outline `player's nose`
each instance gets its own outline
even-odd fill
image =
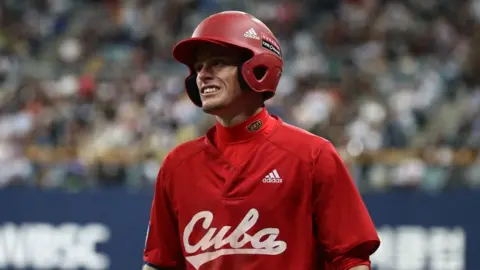
[[[198,72],[197,70],[197,75],[200,80],[203,81],[209,80],[213,79],[213,74],[211,68],[210,68],[206,65],[204,65]]]

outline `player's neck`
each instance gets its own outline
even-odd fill
[[[259,134],[268,135],[275,125],[276,122],[274,117],[270,116],[268,112],[265,107],[261,107],[259,112],[252,115],[243,121],[235,125],[226,127],[222,125],[218,120],[216,123],[215,134],[213,138],[215,144],[219,150],[223,151],[224,147],[228,144],[249,140],[254,138],[254,137],[258,138],[263,136],[258,136]]]
[[[216,116],[217,121],[221,126],[226,127],[230,127],[235,126],[239,124],[248,120],[248,119],[261,112],[263,108],[262,106],[258,107],[253,107],[242,111],[233,115],[227,116]]]

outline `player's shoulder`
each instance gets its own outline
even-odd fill
[[[309,160],[318,155],[322,151],[326,149],[331,149],[332,145],[330,141],[323,137],[314,134],[306,130],[289,124],[282,121],[277,129],[274,134],[270,137],[269,141],[277,147],[289,152],[305,160]]]
[[[323,137],[314,134],[304,129],[289,124],[282,121],[279,126],[272,139],[274,141],[282,145],[291,145],[295,147],[299,147],[320,148],[330,143],[330,141]]]
[[[180,144],[176,146],[167,154],[162,163],[163,169],[173,170],[179,166],[182,162],[187,160],[191,158],[202,151],[206,147],[205,140],[205,135],[200,137]]]

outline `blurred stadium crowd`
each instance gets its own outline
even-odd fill
[[[183,92],[183,78],[188,71],[171,59],[172,45],[181,38],[188,36],[202,19],[216,11],[236,9],[251,13],[267,23],[280,40],[285,55],[285,69],[276,97],[267,103],[270,111],[286,121],[329,139],[339,148],[362,192],[375,192],[393,188],[413,190],[440,191],[444,189],[480,186],[480,157],[476,154],[480,146],[480,46],[480,1],[472,0],[391,0],[284,0],[280,1],[190,0],[3,0],[0,6],[0,186],[25,186],[75,189],[126,186],[151,189],[163,156],[177,144],[201,136],[214,120],[193,105]]]

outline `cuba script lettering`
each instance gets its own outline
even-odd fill
[[[256,209],[252,208],[234,230],[231,231],[232,227],[227,225],[221,228],[210,227],[214,218],[214,214],[209,211],[203,211],[195,214],[187,225],[184,230],[183,239],[185,250],[188,254],[194,254],[200,251],[200,253],[186,257],[187,261],[197,269],[204,264],[221,256],[228,255],[254,254],[263,255],[277,255],[282,253],[286,250],[287,246],[285,241],[276,240],[280,232],[278,228],[264,228],[252,235],[247,232],[255,225],[259,218],[259,213]],[[194,229],[200,225],[207,233],[196,243],[191,243],[189,239]],[[253,248],[244,248],[249,242]],[[205,252],[213,247],[214,251]]]

